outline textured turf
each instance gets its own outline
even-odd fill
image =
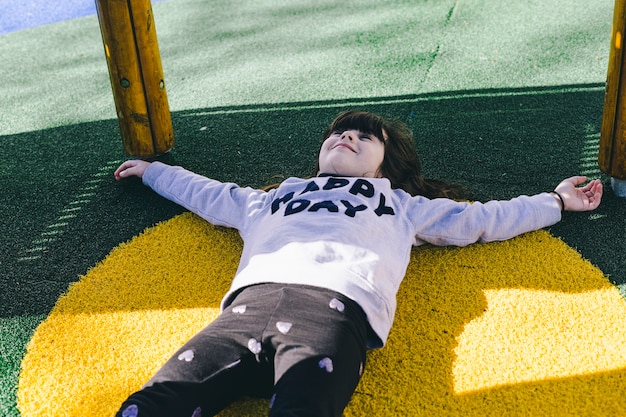
[[[577,174],[600,175],[596,162],[613,5],[611,0],[535,1],[524,2],[484,0],[390,1],[242,1],[235,6],[229,1],[163,0],[153,5],[170,104],[173,112],[176,144],[168,160],[216,178],[258,187],[287,175],[308,175],[313,164],[321,130],[339,110],[357,107],[403,119],[415,130],[426,174],[466,183],[474,199],[502,198],[549,189],[562,177]],[[16,417],[15,388],[24,346],[40,319],[46,316],[68,286],[117,246],[152,225],[182,212],[135,182],[115,183],[110,172],[124,158],[97,19],[93,14],[76,19],[27,28],[0,35],[0,98],[0,224],[4,240],[0,246],[1,414]],[[626,284],[626,259],[622,255],[626,224],[624,202],[608,192],[601,207],[594,213],[568,214],[550,230],[599,268],[618,286]],[[0,0],[1,22],[16,21],[19,8]],[[54,3],[69,10],[71,2]]]

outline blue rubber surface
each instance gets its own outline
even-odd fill
[[[95,0],[66,0],[56,1],[34,0],[0,0],[0,35],[18,31],[34,27],[96,14]]]
[[[0,34],[8,33],[43,25],[90,15],[96,13],[95,1],[91,0],[77,0],[45,1],[28,0],[24,1],[0,0]]]

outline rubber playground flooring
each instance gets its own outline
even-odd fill
[[[175,131],[175,148],[165,159],[211,177],[257,187],[291,175],[310,175],[324,126],[342,109],[365,109],[401,119],[413,127],[425,174],[466,184],[472,199],[482,201],[550,190],[564,177],[580,174],[603,178],[607,190],[601,207],[593,213],[565,213],[562,221],[548,230],[596,266],[622,294],[626,284],[624,247],[626,203],[612,194],[607,177],[596,168],[613,7],[607,0],[541,1],[449,0],[433,1],[229,1],[165,0],[152,4]],[[0,222],[4,236],[0,251],[0,415],[19,416],[16,399],[20,365],[34,331],[48,315],[62,294],[115,248],[148,228],[182,213],[182,209],[158,197],[135,181],[116,183],[111,172],[124,159],[98,23],[89,6],[70,3],[58,19],[38,19],[33,9],[22,11],[31,17],[20,21],[2,1],[0,51],[4,63],[0,67],[0,191]]]

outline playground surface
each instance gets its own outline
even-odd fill
[[[591,213],[565,213],[561,222],[547,230],[595,266],[618,291],[626,295],[626,201],[612,194],[607,176],[598,170],[597,157],[614,2],[606,0],[539,1],[489,0],[320,1],[286,0],[239,1],[164,0],[152,3],[175,133],[175,147],[165,160],[217,179],[257,188],[289,176],[310,175],[323,129],[339,111],[356,107],[400,119],[413,128],[425,175],[463,183],[474,200],[503,199],[550,190],[563,178],[580,174],[603,179],[606,194],[599,209]],[[4,236],[0,251],[0,416],[18,417],[17,398],[20,365],[31,336],[50,313],[62,294],[117,247],[149,228],[184,212],[134,181],[116,183],[111,172],[127,157],[123,152],[95,6],[91,1],[15,2],[0,0],[0,98],[0,223]]]

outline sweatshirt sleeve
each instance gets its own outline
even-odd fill
[[[200,216],[212,224],[241,230],[245,228],[250,217],[254,212],[254,208],[263,203],[267,193],[260,190],[255,190],[251,188],[242,188],[233,183],[224,183],[204,177],[179,167],[171,166],[158,162],[153,162],[146,170],[142,178],[143,183],[162,196]]]
[[[549,193],[544,193],[533,196],[522,196],[506,201],[492,201],[485,203],[476,202],[472,203],[441,199],[428,200],[422,198],[408,216],[415,227],[415,244],[429,243],[440,246],[450,245],[459,246],[464,246],[477,242],[486,242],[507,240],[521,234],[553,225],[561,220],[561,210],[559,205]]]

